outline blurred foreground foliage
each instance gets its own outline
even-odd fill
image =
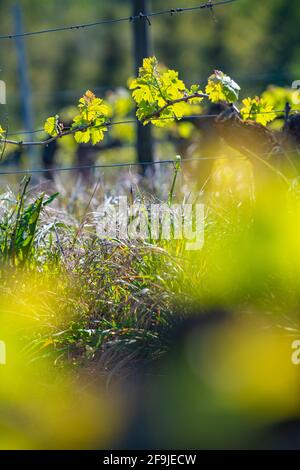
[[[253,192],[253,176],[248,161],[223,159],[216,165],[208,191],[197,196],[205,205],[205,243],[200,251],[186,251],[184,240],[102,240],[97,237],[94,215],[105,204],[99,191],[86,213],[84,200],[79,204],[84,210],[67,211],[68,197],[51,198],[38,214],[33,233],[30,218],[23,218],[42,196],[24,190],[25,181],[18,197],[8,192],[1,200],[2,218],[23,228],[23,243],[30,236],[30,256],[18,260],[17,249],[2,256],[1,279],[1,339],[7,344],[7,365],[0,367],[1,448],[67,448],[106,447],[129,439],[134,419],[142,429],[134,444],[173,447],[217,447],[248,446],[262,435],[268,444],[268,427],[299,417],[299,374],[297,366],[291,363],[292,343],[299,335],[299,247],[300,194],[297,178],[287,185],[275,175],[267,178]],[[141,367],[152,374],[146,375],[147,393],[135,384],[133,393],[124,385]],[[2,228],[1,236],[7,243],[16,231]],[[223,319],[214,325],[215,311],[227,311]],[[82,191],[77,199],[88,197]],[[180,198],[178,190],[172,197]]]

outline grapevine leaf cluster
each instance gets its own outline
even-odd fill
[[[44,124],[44,131],[54,139],[73,134],[77,143],[95,145],[102,141],[113,116],[118,122],[132,114],[136,104],[136,114],[139,121],[146,125],[150,122],[158,127],[157,131],[162,132],[164,128],[171,129],[174,123],[189,115],[202,112],[202,101],[206,98],[213,103],[223,102],[230,105],[239,101],[240,86],[230,77],[221,71],[217,70],[209,77],[205,89],[205,93],[201,91],[200,85],[196,84],[188,88],[180,78],[178,72],[167,68],[159,64],[156,57],[144,58],[137,77],[129,80],[129,91],[123,93],[109,94],[107,103],[97,97],[89,90],[81,97],[70,125],[65,129],[63,121],[59,115],[49,117]],[[242,101],[242,106],[240,113],[243,119],[252,120],[265,125],[275,120],[274,106],[279,99],[283,100],[279,90],[267,90],[261,97],[247,98]],[[134,129],[128,134],[126,126],[121,126],[120,122],[114,138],[126,138],[130,143],[134,138]],[[182,122],[181,132],[183,137],[188,138],[191,134],[191,123]],[[5,142],[6,132],[0,125],[0,141]],[[291,91],[284,90],[284,98],[288,97],[292,100]]]
[[[151,121],[156,126],[163,127],[170,123],[182,118],[190,108],[186,103],[197,104],[203,100],[204,96],[200,90],[200,86],[194,84],[189,90],[179,76],[178,72],[160,67],[155,56],[144,59],[142,67],[140,67],[138,77],[132,80],[129,87],[132,92],[132,96],[137,105],[137,117],[145,125]]]
[[[271,122],[275,119],[277,115],[273,111],[273,106],[265,99],[257,96],[253,98],[247,98],[242,101],[244,107],[240,110],[243,119],[248,119],[253,120],[264,126]]]
[[[74,132],[74,136],[77,143],[87,143],[91,142],[94,145],[98,143],[104,139],[104,132],[107,131],[107,127],[110,110],[109,106],[101,99],[96,97],[92,92],[88,90],[79,101],[78,108],[78,114],[73,118],[73,122],[70,129]],[[43,129],[50,135],[54,137],[62,134],[64,129],[63,123],[59,122],[59,115],[47,119]]]

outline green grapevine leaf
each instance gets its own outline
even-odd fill
[[[78,106],[79,114],[74,117],[72,126],[72,130],[78,130],[75,134],[75,140],[79,143],[88,143],[90,142],[95,145],[104,139],[104,132],[107,131],[107,123],[108,119],[111,114],[111,108],[101,99],[96,97],[89,89],[80,100]]]
[[[0,139],[4,139],[5,137],[6,132],[2,127],[0,124]]]
[[[77,143],[81,144],[88,143],[90,140],[90,131],[88,130],[84,130],[86,131],[79,131],[74,134],[75,139]]]
[[[59,124],[59,117],[57,114],[56,116],[50,117],[47,119],[44,125],[44,128],[45,132],[51,136],[55,136],[59,135],[60,130],[62,130],[62,126],[63,125]]]
[[[243,119],[247,119],[255,121],[265,126],[267,124],[275,119],[277,115],[273,110],[273,106],[265,99],[257,96],[253,98],[247,98],[242,101],[244,106],[241,110],[241,114]]]
[[[182,118],[190,107],[186,105],[189,102],[193,104],[199,104],[203,99],[198,85],[194,85],[188,90],[176,71],[167,69],[159,65],[156,57],[150,57],[144,59],[142,67],[140,67],[138,77],[131,80],[129,87],[132,92],[132,96],[137,105],[137,117],[145,125],[151,121],[155,125],[159,127],[164,127],[178,119]]]
[[[233,103],[238,100],[240,88],[239,85],[228,76],[221,71],[216,70],[208,79],[208,83],[205,90],[209,97],[210,101],[216,103],[221,101],[225,101],[229,103]]]

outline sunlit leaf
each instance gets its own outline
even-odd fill
[[[241,110],[241,114],[243,119],[247,119],[255,121],[263,125],[265,125],[274,120],[277,116],[273,109],[273,106],[265,99],[257,96],[253,98],[247,98],[242,101],[244,106]]]
[[[59,126],[58,128],[59,122],[59,117],[57,114],[56,116],[50,117],[47,119],[44,125],[44,128],[45,132],[51,136],[57,136],[59,132]]]
[[[132,92],[132,96],[137,105],[137,117],[145,125],[150,122],[158,127],[166,127],[176,119],[182,119],[190,110],[191,104],[199,104],[203,98],[202,96],[193,96],[201,93],[198,85],[193,85],[190,90],[186,88],[184,82],[180,79],[177,71],[173,70],[169,70],[159,64],[155,57],[145,58],[142,67],[140,67],[138,77],[131,80],[129,87]],[[190,102],[189,106],[186,105]]]
[[[225,101],[229,103],[232,103],[238,100],[240,88],[238,84],[229,77],[222,72],[217,70],[208,78],[208,83],[205,90],[208,95],[210,100],[214,103]]]
[[[0,124],[0,139],[4,139],[5,137],[6,132],[2,127]]]

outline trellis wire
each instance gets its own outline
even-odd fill
[[[238,0],[223,0],[216,3],[207,2],[197,6],[193,6],[181,8],[173,8],[165,10],[154,12],[144,13],[142,12],[138,15],[119,18],[111,19],[105,19],[94,22],[61,27],[52,28],[28,32],[13,34],[9,34],[0,36],[0,40],[11,39],[22,37],[27,37],[40,35],[44,34],[55,33],[65,31],[70,31],[79,30],[102,25],[106,25],[119,23],[124,22],[130,22],[138,20],[146,20],[150,26],[151,24],[149,18],[155,17],[163,15],[174,15],[177,13],[181,13],[207,9],[212,9],[219,6],[229,4],[234,2]]]
[[[0,176],[7,175],[16,175],[20,174],[24,175],[28,174],[45,173],[59,172],[74,171],[99,169],[118,168],[127,167],[150,166],[158,165],[163,164],[176,164],[175,160],[167,159],[169,160],[160,160],[149,162],[116,163],[112,164],[86,165],[81,165],[65,167],[49,168],[32,169],[22,170],[15,170],[0,172]],[[209,160],[218,160],[227,158],[222,156],[217,156],[215,157],[198,157],[186,159],[181,160],[181,163],[196,161]],[[240,158],[239,156],[234,158]]]
[[[168,117],[162,118],[156,118],[153,120],[167,120],[176,119],[172,122],[183,122],[187,119],[203,119],[216,118],[221,114],[200,114],[198,115],[191,115],[185,116],[181,119],[172,118]],[[12,136],[31,135],[41,133],[45,133],[45,130],[42,128],[31,131],[22,131],[18,132],[16,131],[7,133],[7,136]],[[107,124],[108,127],[116,125],[135,124],[139,121],[136,119],[129,119],[127,120],[115,122],[111,122]],[[251,112],[251,115],[259,115],[270,114],[274,113],[279,115],[285,113],[285,110],[272,110],[274,111],[256,112]],[[20,145],[28,143],[26,142],[20,142]],[[65,130],[69,130],[70,128],[66,126]],[[291,110],[296,112],[299,110]],[[6,143],[3,140],[2,143]]]
[[[128,162],[120,163],[122,162],[107,164],[85,165],[70,166],[66,167],[46,168],[29,169],[19,170],[10,170],[2,172],[0,170],[0,176],[11,175],[26,175],[47,173],[62,172],[72,171],[89,170],[99,169],[120,168],[132,167],[147,166],[153,166],[167,164],[171,164],[175,165],[179,161],[172,159],[166,160],[158,160],[150,162]],[[231,159],[242,160],[246,157],[240,156],[232,156],[218,155],[220,156],[206,157],[193,157],[180,160],[180,164],[182,163],[206,161],[213,161]],[[275,155],[295,153],[299,152],[298,147],[293,150],[289,150],[284,152],[279,152]],[[270,153],[261,153],[260,157],[266,156],[270,156]]]

